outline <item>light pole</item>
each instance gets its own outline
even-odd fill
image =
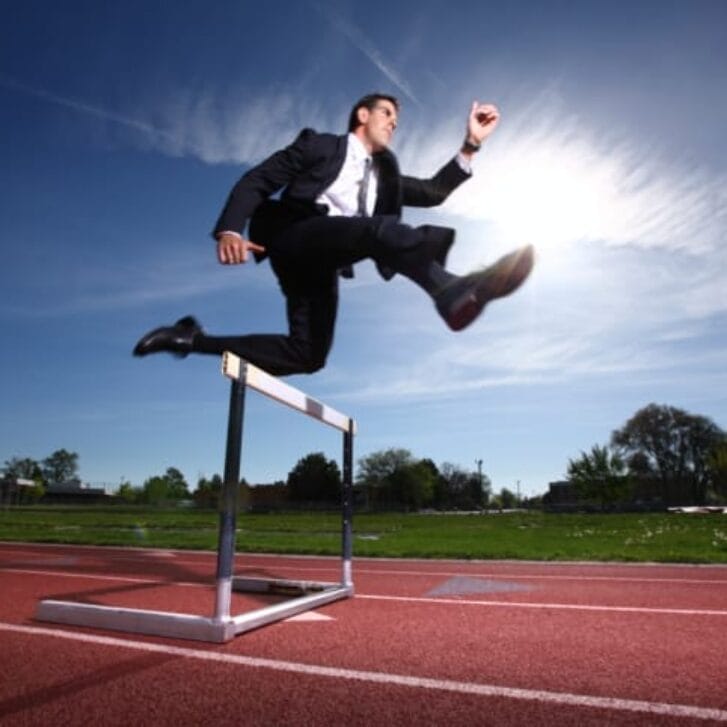
[[[480,502],[483,502],[484,498],[483,483],[482,467],[483,461],[482,459],[476,459],[475,462],[478,472],[479,489],[480,497]]]

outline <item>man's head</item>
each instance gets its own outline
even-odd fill
[[[354,133],[371,152],[378,152],[388,147],[397,125],[399,108],[399,102],[394,96],[383,94],[370,94],[360,99],[353,107],[349,119],[349,132]]]

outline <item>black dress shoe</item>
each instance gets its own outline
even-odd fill
[[[134,356],[143,356],[158,352],[168,352],[182,358],[191,352],[195,335],[204,332],[197,320],[191,316],[186,316],[176,322],[173,326],[156,328],[143,336],[136,345],[133,351]]]
[[[504,256],[494,264],[482,271],[461,277],[436,296],[435,301],[437,310],[450,328],[455,331],[462,330],[475,320],[490,301],[509,295],[521,286],[531,272],[534,262],[534,250],[532,246],[526,246]]]

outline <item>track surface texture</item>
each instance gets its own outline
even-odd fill
[[[242,635],[222,645],[42,623],[33,617],[41,599],[59,599],[211,616],[214,608],[214,553],[14,544],[0,544],[0,725],[528,725],[703,725],[727,723],[727,568],[716,566],[573,564],[355,559],[353,568],[356,596]],[[237,554],[235,573],[305,580],[337,581],[341,567],[337,559]],[[232,614],[271,602],[266,597],[234,596]]]

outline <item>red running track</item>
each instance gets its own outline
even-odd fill
[[[51,598],[212,615],[215,555],[197,552],[0,544],[0,724],[5,725],[493,725],[699,725],[727,723],[727,567],[386,560],[356,559],[353,565],[357,596],[243,635],[222,646],[39,623],[33,617],[38,600]],[[309,580],[338,580],[337,559],[238,555],[236,572]],[[234,596],[233,614],[251,607],[249,597]]]

